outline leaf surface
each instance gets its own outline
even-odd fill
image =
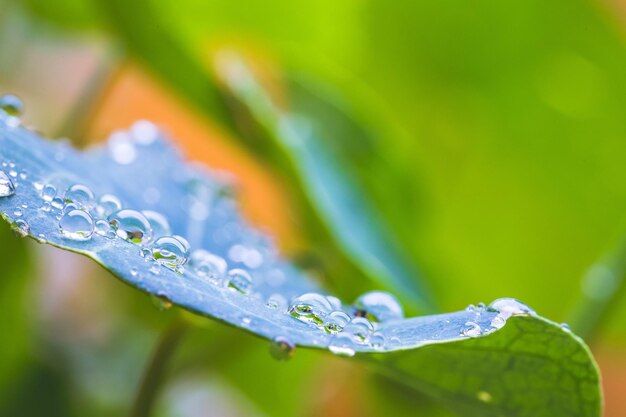
[[[292,316],[285,302],[267,303],[270,298],[290,302],[304,293],[324,293],[315,283],[279,256],[268,238],[251,228],[239,215],[221,174],[184,162],[181,155],[149,122],[137,122],[128,132],[116,132],[107,145],[85,152],[77,151],[66,144],[49,141],[19,126],[16,119],[0,112],[0,192],[0,212],[17,230],[46,243],[91,257],[124,282],[160,299],[199,314],[219,320],[270,340],[281,338],[300,346],[327,349],[343,355],[356,354],[386,373],[444,402],[456,411],[472,410],[485,415],[532,415],[599,416],[601,400],[596,366],[583,342],[566,329],[540,317],[520,303],[509,300],[495,302],[491,308],[477,307],[446,314],[389,320],[374,324],[361,341],[353,330],[330,334],[317,325],[304,322]],[[118,195],[126,209],[159,211],[168,221],[173,234],[185,237],[193,249],[204,249],[226,260],[229,267],[247,270],[253,279],[252,289],[244,294],[226,281],[215,283],[204,277],[192,265],[176,271],[156,262],[151,253],[155,246],[146,240],[143,246],[118,238],[95,233],[87,240],[77,240],[61,233],[59,220],[69,208],[54,205],[42,198],[47,185],[55,186],[58,198],[69,199],[63,191],[76,184],[88,186],[97,198],[105,194]],[[334,308],[356,317],[357,310],[327,298]],[[86,203],[81,209],[98,219],[98,210]]]

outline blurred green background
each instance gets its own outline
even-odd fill
[[[185,122],[166,109],[177,108],[192,116],[198,128],[237,149],[229,153],[235,173],[243,177],[256,175],[254,169],[236,172],[242,153],[283,196],[258,194],[244,203],[253,207],[277,203],[289,215],[274,218],[260,216],[258,224],[291,232],[275,231],[281,246],[302,265],[317,272],[328,285],[348,300],[360,291],[378,287],[341,251],[332,232],[316,232],[319,221],[280,149],[240,122],[237,107],[228,106],[228,94],[214,70],[220,50],[238,51],[264,78],[270,91],[288,106],[297,103],[298,86],[306,85],[325,106],[300,106],[300,110],[332,132],[324,144],[350,178],[362,189],[377,221],[386,226],[442,312],[507,296],[522,300],[549,319],[580,326],[596,354],[604,374],[608,416],[624,415],[626,407],[618,393],[626,380],[626,304],[622,287],[620,246],[626,233],[626,42],[624,2],[583,0],[486,1],[434,0],[383,2],[374,0],[245,2],[182,0],[0,0],[0,92],[14,92],[26,101],[26,121],[50,136],[72,135],[80,146],[103,137],[109,129],[126,127],[125,114],[153,117],[153,121],[183,133]],[[147,298],[121,285],[84,259],[16,239],[2,226],[0,260],[6,268],[0,281],[0,416],[60,415],[119,415],[125,412],[157,333],[180,312],[155,310]],[[267,353],[267,344],[222,325],[199,321],[171,365],[171,377],[159,399],[158,416],[249,415],[293,416],[444,415],[447,413],[355,365],[314,352],[299,351],[287,365],[273,361]],[[613,260],[614,276],[596,278],[590,266],[606,258]],[[336,112],[359,128],[345,129]],[[155,107],[170,119],[154,120]]]

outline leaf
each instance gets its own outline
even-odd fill
[[[238,135],[248,140],[246,144],[259,152],[259,147],[270,148],[269,153],[286,155],[290,163],[283,167],[283,175],[287,180],[295,183],[294,188],[304,193],[303,198],[313,209],[316,222],[311,228],[317,232],[322,229],[329,233],[338,250],[365,276],[377,284],[400,293],[406,303],[416,307],[423,312],[433,312],[435,304],[425,285],[423,278],[396,243],[367,198],[366,194],[332,154],[332,150],[328,143],[338,138],[338,132],[328,129],[318,131],[324,124],[318,123],[313,135],[328,137],[325,142],[316,137],[306,141],[307,146],[290,146],[289,138],[282,138],[284,131],[278,131],[271,114],[257,108],[264,103],[258,98],[244,101],[246,105],[256,107],[253,112],[259,122],[270,130],[270,141],[261,144],[244,134]],[[223,96],[214,77],[204,66],[201,59],[187,49],[176,34],[165,24],[155,22],[163,22],[162,10],[149,2],[136,2],[131,5],[119,0],[100,1],[100,5],[110,18],[111,26],[129,50],[141,58],[156,72],[214,120],[219,119],[227,129],[235,130],[233,122],[240,115],[227,113]],[[346,116],[333,108],[331,123],[348,130],[360,140],[368,139],[346,121]],[[316,96],[300,94],[300,104],[313,104],[316,109],[330,106]],[[305,131],[297,128],[295,134],[302,135]]]
[[[238,214],[224,182],[204,168],[183,163],[180,153],[169,145],[155,127],[147,122],[138,122],[127,132],[115,132],[107,146],[80,153],[64,143],[47,141],[19,126],[16,117],[0,113],[0,211],[16,230],[39,241],[89,256],[111,271],[124,282],[158,298],[165,307],[172,303],[196,313],[222,321],[273,341],[273,350],[284,357],[291,354],[291,345],[324,349],[348,356],[356,354],[405,383],[441,400],[456,410],[477,410],[482,415],[501,415],[504,410],[513,410],[511,415],[563,415],[598,416],[601,410],[597,368],[582,341],[560,326],[541,318],[521,303],[510,299],[497,300],[488,309],[481,306],[447,314],[386,320],[373,324],[360,316],[382,315],[379,302],[377,308],[370,303],[355,310],[321,294],[318,286],[280,257],[266,238],[248,226]],[[110,235],[105,229],[106,223],[99,223],[100,234],[88,235],[87,227],[67,222],[69,214],[91,213],[96,219],[104,205],[94,207],[84,188],[77,194],[75,184],[86,186],[98,197],[111,192],[122,199],[124,209],[157,210],[169,221],[172,233],[184,236],[195,250],[201,248],[230,261],[229,266],[247,271],[254,278],[250,289],[240,273],[230,280],[208,279],[197,265],[174,265],[155,262],[165,251],[155,252],[160,243],[148,243],[149,229],[142,236],[128,226],[126,238],[144,239],[144,246]],[[342,332],[330,334],[320,328],[320,322],[333,309],[341,309],[355,317]],[[305,309],[289,309],[281,300],[306,304],[297,296],[313,292],[318,293]],[[60,191],[52,201],[51,189],[48,184]],[[328,304],[328,309],[322,308],[316,302]],[[59,225],[65,225],[65,235]]]

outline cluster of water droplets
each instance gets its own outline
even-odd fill
[[[379,329],[381,324],[386,322],[404,319],[403,310],[398,300],[389,293],[378,291],[372,291],[359,296],[352,306],[344,307],[338,298],[317,293],[306,293],[294,298],[291,302],[287,311],[292,317],[319,329],[331,336],[328,349],[338,355],[353,356],[359,347],[365,347],[375,350],[382,350],[395,347],[398,343],[397,338],[392,338],[388,341]]]
[[[513,316],[520,316],[535,315],[536,313],[525,304],[518,300],[511,298],[502,298],[494,301],[487,306],[483,302],[476,305],[470,305],[466,308],[466,312],[475,313],[476,319],[467,321],[459,331],[461,336],[472,338],[486,335],[502,328],[506,323],[507,319]],[[488,326],[481,326],[478,322],[481,315],[487,312],[497,314],[491,318]]]
[[[256,289],[261,283],[279,287],[285,279],[284,273],[280,268],[262,269],[272,255],[270,244],[246,230],[246,241],[234,241],[224,252],[224,257],[199,247],[193,248],[186,239],[173,233],[166,216],[154,210],[139,210],[126,206],[118,196],[111,194],[96,195],[88,186],[78,183],[57,190],[54,181],[49,183],[33,182],[41,201],[40,209],[57,219],[59,231],[63,238],[79,242],[95,239],[121,240],[138,247],[138,255],[151,264],[146,270],[157,276],[163,267],[181,274],[185,268],[196,277],[235,296],[247,296],[252,301],[260,301],[266,308],[288,316],[318,330],[328,338],[328,350],[338,355],[353,356],[358,349],[378,351],[396,349],[401,343],[398,337],[386,336],[379,330],[382,324],[404,319],[402,305],[390,294],[379,291],[368,292],[357,298],[352,305],[344,306],[338,298],[309,291],[289,300],[279,292],[266,296]],[[462,337],[479,337],[501,328],[510,316],[534,314],[527,306],[514,299],[499,299],[488,305],[468,306],[467,311],[476,314],[476,319],[467,321],[458,332]],[[148,122],[136,122],[129,132],[115,132],[108,144],[109,157],[119,165],[130,165],[138,156],[135,144],[149,145],[158,135],[157,127]],[[212,199],[216,198],[216,191],[201,180],[189,180],[189,193],[184,205],[191,220],[199,225],[211,216]],[[28,174],[17,170],[15,164],[5,161],[0,168],[0,198],[14,196],[21,180],[25,180]],[[270,346],[271,355],[280,360],[287,360],[293,353],[295,346],[287,335],[274,338]],[[19,117],[22,105],[11,96],[2,96],[0,100],[0,121],[7,123],[8,117]],[[24,207],[15,209],[14,231],[22,236],[30,235],[30,226],[21,218]],[[235,222],[224,226],[216,233],[215,240],[225,240],[241,232]],[[156,305],[163,310],[173,305],[167,292],[160,292],[152,297]],[[147,188],[142,196],[149,205],[160,200],[160,190]],[[483,312],[496,312],[487,329],[481,327],[478,320]],[[144,272],[132,267],[130,274],[138,280]],[[252,319],[247,315],[241,319],[242,326],[250,326]],[[38,236],[39,241],[45,241],[45,236]]]

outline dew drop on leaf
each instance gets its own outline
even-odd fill
[[[15,194],[15,186],[10,178],[8,177],[4,171],[0,171],[0,197],[6,197],[11,196]]]
[[[6,113],[10,116],[19,116],[23,113],[24,109],[24,105],[21,99],[17,96],[10,94],[0,96],[0,109]]]
[[[173,305],[167,294],[162,293],[158,293],[156,294],[152,294],[151,297],[153,304],[158,310],[162,311],[170,309]]]
[[[160,213],[150,210],[145,210],[141,212],[145,217],[148,221],[152,229],[153,239],[163,236],[171,235],[171,229],[168,221],[166,217]]]
[[[12,229],[17,236],[20,237],[26,237],[30,232],[30,226],[26,221],[22,219],[19,219],[12,223]]]
[[[293,299],[289,308],[289,314],[294,317],[303,322],[313,324],[317,326],[322,326],[324,322],[324,318],[333,311],[330,303],[323,295],[316,293],[306,293]]]
[[[282,336],[277,336],[279,337],[274,338],[270,344],[270,355],[275,359],[281,361],[285,361],[291,358],[295,350],[295,344],[286,337]]]
[[[228,279],[227,287],[243,294],[249,294],[252,290],[253,284],[253,280],[250,274],[246,271],[242,269],[233,269],[228,272],[227,280]]]
[[[391,320],[396,320],[404,318],[403,310],[401,305],[395,297],[388,293],[380,291],[372,291],[362,295],[355,301],[354,305],[357,310],[362,316],[367,318],[372,321],[383,322]]]
[[[355,347],[354,342],[351,336],[341,333],[333,337],[333,338],[328,346],[329,351],[338,356],[351,357],[355,355]]]
[[[343,331],[346,334],[351,336],[356,343],[361,344],[367,344],[369,340],[371,334],[374,330],[372,323],[367,319],[363,317],[355,317],[346,325]]]
[[[185,239],[179,236],[162,236],[155,241],[152,247],[151,252],[153,259],[158,263],[172,270],[177,270],[186,263],[189,255],[189,244]]]
[[[496,312],[505,319],[506,319],[512,316],[516,316],[535,315],[536,313],[529,307],[525,304],[518,300],[511,298],[501,298],[494,301],[488,306],[488,310]]]
[[[480,325],[474,322],[470,321],[469,321],[464,324],[464,325],[460,331],[460,335],[467,337],[477,337],[481,335],[482,331]]]
[[[118,236],[122,239],[135,244],[148,244],[152,238],[152,230],[150,224],[144,215],[135,210],[126,209],[122,209],[110,215],[108,218],[109,223]]]
[[[72,209],[63,214],[59,222],[59,229],[63,236],[73,240],[87,240],[91,238],[94,230],[94,225],[92,217],[85,211],[78,209]]]
[[[96,212],[100,218],[106,218],[115,212],[122,209],[122,203],[120,199],[116,196],[112,194],[104,194],[98,199],[98,203],[96,207]]]
[[[324,323],[324,328],[327,333],[334,334],[341,332],[350,321],[350,316],[346,313],[342,311],[334,311],[329,314]]]
[[[95,206],[95,197],[93,193],[90,188],[84,185],[80,184],[75,184],[67,188],[65,192],[63,199],[65,204],[74,204],[79,207],[83,207],[89,209]]]

